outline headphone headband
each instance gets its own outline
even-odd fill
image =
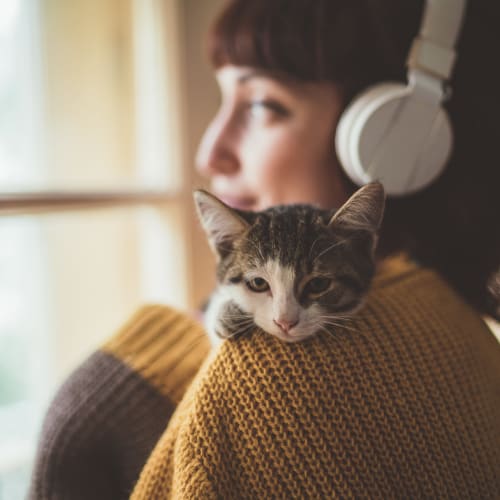
[[[411,70],[416,69],[433,75],[441,80],[448,80],[451,74],[456,57],[456,53],[454,49],[457,38],[463,24],[466,0],[427,0],[419,35],[414,40],[407,61],[407,65]]]
[[[427,0],[419,33],[415,39],[407,59],[408,73],[408,84],[383,82],[365,91],[350,104],[341,116],[337,127],[335,141],[338,158],[346,173],[356,184],[360,185],[376,180],[381,181],[388,195],[398,196],[416,192],[433,182],[443,170],[451,152],[453,140],[452,128],[442,103],[445,97],[445,82],[449,79],[456,59],[454,47],[463,22],[466,0]]]

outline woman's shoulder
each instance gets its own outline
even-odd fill
[[[209,371],[203,376],[210,380],[209,387],[213,387],[213,378],[222,385],[217,394],[229,393],[233,397],[239,390],[247,396],[256,385],[261,394],[300,391],[307,384],[320,384],[314,390],[330,388],[329,383],[343,381],[347,377],[360,383],[372,383],[378,376],[385,380],[401,377],[417,385],[422,379],[439,379],[444,369],[453,374],[454,381],[463,380],[476,371],[484,376],[487,365],[491,375],[496,374],[497,385],[500,384],[500,345],[480,315],[438,274],[413,262],[402,254],[385,261],[376,276],[371,290],[362,309],[351,318],[339,318],[338,325],[329,331],[323,331],[305,341],[294,344],[284,343],[260,330],[235,340],[225,342],[209,363]]]
[[[456,290],[435,270],[420,265],[404,254],[398,254],[385,259],[379,266],[364,308],[358,318],[363,325],[366,321],[371,325],[374,321],[388,333],[403,335],[407,331],[414,335],[427,337],[431,335],[443,342],[449,341],[454,342],[478,342],[480,337],[488,337],[487,343],[495,341],[480,313],[464,300]]]
[[[273,490],[285,497],[300,496],[312,491],[318,498],[348,491],[355,496],[378,492],[382,497],[390,492],[411,497],[444,496],[459,485],[466,492],[492,491],[500,486],[491,479],[500,460],[498,438],[500,430],[500,347],[492,335],[488,336],[481,321],[435,273],[415,266],[398,264],[400,271],[379,276],[363,310],[343,326],[295,344],[284,343],[260,330],[241,338],[224,342],[198,374],[180,407],[181,415],[170,445],[196,463],[186,466],[186,470],[203,467],[205,477],[211,478],[211,485],[218,494],[230,497],[250,492],[255,498]]]

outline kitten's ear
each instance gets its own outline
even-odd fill
[[[250,225],[234,210],[225,204],[215,196],[203,190],[196,190],[194,193],[194,198],[197,210],[202,226],[207,234],[209,243],[212,249],[217,256],[222,257],[231,247],[232,242],[241,235]]]
[[[378,182],[374,182],[366,185],[357,190],[334,214],[329,222],[329,227],[350,230],[365,230],[371,233],[376,233],[380,227],[383,217],[385,202],[385,193],[382,184]]]

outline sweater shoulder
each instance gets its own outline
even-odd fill
[[[137,486],[138,498],[163,498],[161,492],[183,491],[195,472],[204,478],[206,490],[197,491],[199,497],[208,492],[219,498],[260,498],[271,494],[285,498],[352,496],[402,497],[481,496],[500,495],[500,488],[495,471],[500,463],[500,347],[477,314],[465,304],[441,278],[429,270],[404,268],[377,278],[363,310],[344,326],[295,344],[287,344],[259,330],[238,339],[224,342],[197,374],[146,467]],[[158,476],[166,478],[159,489]]]
[[[184,313],[168,306],[152,304],[141,307],[101,348],[101,351],[116,358],[175,403],[179,401],[208,353],[210,348],[209,341],[201,324]]]

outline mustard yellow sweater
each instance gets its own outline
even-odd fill
[[[138,499],[377,498],[500,498],[500,346],[482,321],[434,272],[419,268],[402,257],[385,261],[376,278],[365,307],[347,327],[297,344],[286,344],[262,332],[224,343],[219,351],[211,354],[201,326],[184,315],[163,306],[144,307],[98,354],[102,372],[94,374],[96,361],[80,368],[61,390],[47,416],[32,481],[31,498],[128,498]],[[73,419],[62,417],[72,407]],[[94,466],[96,473],[81,472]]]

